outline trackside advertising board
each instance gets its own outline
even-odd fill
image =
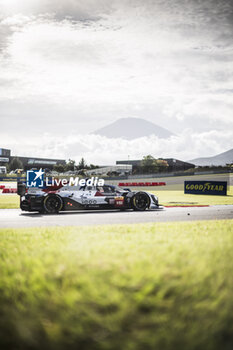
[[[184,193],[191,194],[216,195],[227,195],[227,182],[225,181],[185,181],[184,184]]]

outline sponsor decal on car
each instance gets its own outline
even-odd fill
[[[81,202],[83,203],[81,204],[97,204],[97,201],[96,200],[86,199],[82,198]]]
[[[122,196],[117,196],[119,197],[115,197],[115,205],[116,207],[120,207],[124,205],[124,197]]]

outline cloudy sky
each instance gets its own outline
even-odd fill
[[[195,157],[215,155],[233,147],[233,2],[229,0],[43,0],[0,0],[0,147],[11,148],[13,154],[29,156],[42,156],[79,159],[83,156],[90,162],[105,164],[114,163],[116,159],[139,158],[149,153],[157,157],[174,157],[187,160]],[[158,140],[155,136],[131,141],[106,139],[89,133],[118,119],[126,117],[137,117],[146,119],[170,130],[177,135],[167,140]]]

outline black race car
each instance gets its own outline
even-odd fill
[[[57,213],[60,211],[64,211],[88,209],[122,209],[120,210],[132,209],[136,211],[143,211],[147,209],[159,209],[158,197],[145,191],[131,191],[128,189],[123,189],[117,186],[112,185],[94,186],[67,186],[43,188],[27,188],[24,183],[18,183],[17,190],[18,195],[20,195],[20,208],[24,211],[37,211],[41,213]]]

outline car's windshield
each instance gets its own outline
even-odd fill
[[[80,188],[78,189],[84,191],[96,190],[102,193],[120,193],[124,192],[124,189],[118,186],[112,185],[96,186],[97,187],[91,186],[84,186],[86,185],[78,187]]]
[[[124,190],[123,189],[117,186],[107,185],[103,185],[105,186],[98,186],[96,187],[97,191],[105,193],[120,193]]]
[[[114,186],[116,192],[123,192],[124,190],[124,189],[118,186]]]

